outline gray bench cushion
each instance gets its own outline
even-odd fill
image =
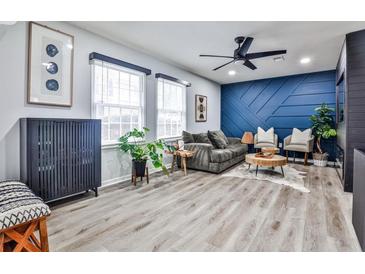
[[[30,221],[50,214],[50,210],[48,206],[44,203],[42,199],[38,197],[23,183],[16,181],[2,181],[0,184],[0,230],[6,229],[10,227]]]

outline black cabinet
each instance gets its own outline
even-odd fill
[[[337,95],[337,145],[342,149],[343,165],[342,182],[344,186],[344,190],[351,192],[353,188],[354,149],[365,149],[365,29],[347,34],[344,43],[336,69]]]
[[[355,149],[354,152],[354,168],[353,177],[354,181],[353,186],[353,209],[352,222],[356,233],[363,251],[365,250],[365,198],[364,200],[365,194],[365,155],[364,151]]]
[[[90,190],[94,190],[97,196],[97,189],[101,184],[101,120],[79,119],[57,119],[25,118],[20,120],[21,154],[21,180],[27,184],[35,193],[46,201],[50,201],[85,191]]]

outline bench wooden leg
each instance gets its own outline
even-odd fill
[[[48,234],[46,220],[45,218],[39,221],[39,232],[40,236],[41,250],[43,252],[48,252],[49,250],[48,238]]]
[[[0,252],[6,251],[19,252],[23,251],[34,252],[49,252],[48,236],[46,222],[46,218],[42,216],[42,218],[35,220],[6,229],[0,232]],[[39,229],[39,241],[34,233]]]
[[[0,233],[0,252],[3,252],[4,250],[4,233]]]

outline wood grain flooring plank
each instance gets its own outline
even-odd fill
[[[48,221],[49,239],[51,251],[361,251],[351,223],[351,207],[352,195],[342,191],[340,182],[333,168],[323,168],[291,164],[294,168],[307,173],[304,184],[312,192],[303,193],[289,187],[258,180],[251,180],[235,177],[224,177],[220,175],[191,170],[186,177],[179,170],[167,177],[160,173],[151,175],[150,184],[138,182],[136,187],[128,182],[102,188],[99,197],[95,198],[89,194],[52,206],[52,214]]]

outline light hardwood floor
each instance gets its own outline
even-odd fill
[[[189,175],[185,177],[182,172],[176,172],[168,178],[160,174],[153,175],[149,185],[139,183],[136,187],[129,184],[121,184],[102,189],[98,198],[94,198],[91,193],[76,200],[69,201],[52,207],[52,214],[48,222],[50,246],[51,251],[361,251],[351,223],[351,194],[343,192],[334,168],[319,168],[312,166],[293,165],[296,169],[309,172],[304,185],[310,189],[311,193],[303,193],[286,186],[282,186],[269,182],[229,177],[189,170]]]

